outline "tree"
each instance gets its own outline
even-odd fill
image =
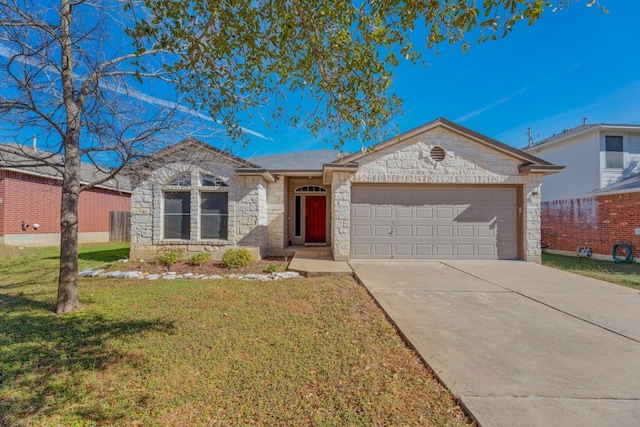
[[[60,0],[58,7],[34,0],[0,0],[0,65],[1,81],[0,110],[16,134],[37,127],[46,131],[52,151],[64,155],[64,165],[48,164],[59,169],[62,178],[60,275],[58,289],[58,314],[78,308],[77,275],[78,196],[80,192],[114,176],[134,160],[171,139],[166,131],[175,131],[183,108],[171,102],[155,102],[154,108],[145,108],[134,85],[153,80],[176,88],[183,102],[224,125],[232,138],[243,138],[239,119],[244,111],[260,112],[265,109],[275,118],[285,117],[293,126],[304,126],[313,133],[326,132],[339,143],[354,136],[368,141],[402,107],[399,99],[389,90],[394,68],[402,61],[417,62],[424,51],[443,43],[461,43],[466,50],[468,36],[483,41],[505,36],[521,19],[533,24],[548,7],[567,7],[572,0],[484,0],[479,7],[474,0],[427,0],[415,2],[364,0],[355,3],[330,0],[272,0],[268,1],[168,0]],[[78,171],[82,158],[92,162],[106,173],[99,181],[82,185]],[[130,37],[131,46],[112,36],[123,33]],[[291,110],[284,108],[291,101],[298,105]],[[33,161],[47,163],[47,159],[33,157]],[[313,107],[305,109],[311,99]]]
[[[163,80],[165,72],[147,67],[163,53],[153,49],[135,53],[129,46],[121,49],[122,41],[110,36],[122,31],[127,17],[120,4],[99,4],[80,1],[62,0],[57,7],[40,1],[22,0],[0,1],[0,110],[3,115],[3,131],[18,138],[26,133],[44,135],[41,147],[45,151],[21,150],[20,156],[4,156],[4,163],[20,160],[20,166],[45,166],[56,169],[62,178],[61,219],[61,245],[57,313],[72,311],[79,306],[77,282],[78,264],[78,199],[81,192],[113,178],[130,162],[167,142],[168,131],[179,129],[184,120],[177,105],[168,102],[149,108],[148,101],[134,87],[135,78]],[[92,182],[81,182],[80,161],[90,162],[101,171]]]
[[[324,130],[339,144],[346,138],[379,139],[377,133],[388,120],[400,111],[401,101],[389,89],[395,67],[402,61],[417,62],[424,53],[442,43],[461,43],[463,51],[470,47],[469,38],[481,42],[505,37],[520,20],[532,25],[545,10],[567,8],[573,0],[428,0],[418,1],[384,0],[337,1],[333,0],[276,0],[236,1],[186,0],[181,2],[144,0],[144,9],[130,2],[128,8],[137,12],[137,26],[128,33],[135,39],[139,53],[150,47],[174,52],[173,61],[165,65],[191,104],[220,119],[233,130],[238,126],[238,112],[266,106],[276,119],[283,115],[293,127],[303,125],[314,134]],[[297,99],[316,103],[305,111],[300,104],[292,111],[285,111],[283,105]],[[602,8],[597,0],[589,0],[588,7],[596,4]]]

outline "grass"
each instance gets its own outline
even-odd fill
[[[435,380],[413,351],[408,348],[363,287],[347,277],[320,277],[263,283],[227,279],[219,281],[146,281],[87,278],[80,279],[81,310],[62,316],[55,315],[57,254],[55,249],[18,249],[0,245],[0,425],[23,426],[78,426],[111,425],[133,426],[256,425],[468,425],[469,421],[451,395]],[[82,246],[80,260],[81,268],[94,267],[119,258],[127,249],[126,245]]]
[[[636,289],[640,289],[640,264],[634,262],[626,264],[618,264],[612,261],[600,260],[589,258],[543,253],[542,258],[543,264],[548,266],[593,278],[629,287]]]

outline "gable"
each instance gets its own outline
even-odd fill
[[[453,134],[486,147],[488,150],[503,154],[513,158],[521,164],[530,165],[550,166],[552,165],[544,160],[495,140],[443,118],[439,119],[404,133],[395,138],[390,139],[375,145],[366,150],[345,157],[335,163],[361,162],[359,160],[377,151],[384,150],[409,140],[413,140],[417,137],[432,131],[446,131]]]
[[[434,127],[378,149],[370,151],[355,161],[359,166],[352,182],[459,183],[494,183],[519,181],[522,177],[520,170],[523,160],[498,150],[443,127]]]

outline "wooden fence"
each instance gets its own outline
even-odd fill
[[[114,242],[126,242],[130,241],[130,212],[124,211],[109,211],[109,241]]]

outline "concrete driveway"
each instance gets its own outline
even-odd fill
[[[433,370],[482,426],[640,426],[640,292],[635,290],[525,262],[503,261],[379,262],[350,262],[355,273],[408,340]]]

